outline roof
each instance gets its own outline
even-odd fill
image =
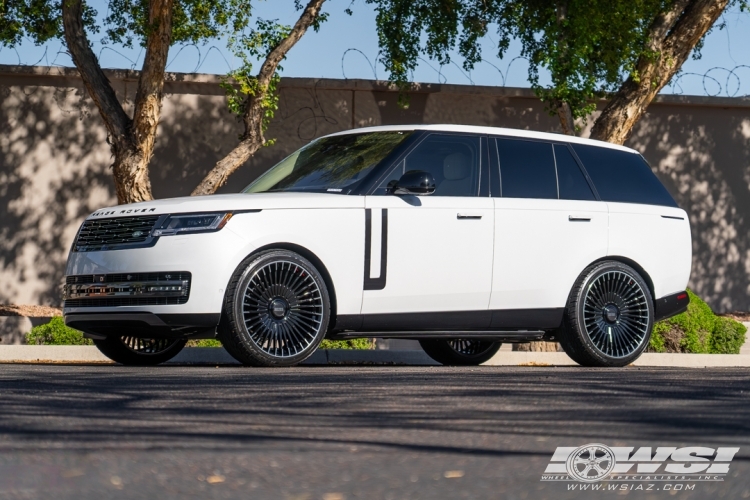
[[[563,142],[596,146],[619,150],[631,153],[640,154],[639,152],[627,147],[607,142],[561,134],[541,132],[508,128],[444,124],[416,124],[414,125],[400,125],[367,127],[348,130],[327,135],[329,137],[359,133],[393,131],[404,131],[419,130],[449,132],[456,132],[498,135]]]

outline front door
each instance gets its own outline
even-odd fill
[[[483,321],[486,317],[492,283],[494,212],[492,199],[487,196],[480,197],[483,162],[480,138],[476,136],[441,134],[429,134],[398,165],[376,193],[366,198],[366,255],[362,312],[364,316],[426,312],[477,312]],[[436,182],[436,192],[429,196],[397,196],[386,192],[385,187],[410,170],[430,171]],[[444,328],[467,328],[475,326],[466,314],[454,316],[449,315],[431,316],[445,319]],[[452,324],[459,317],[458,324]]]

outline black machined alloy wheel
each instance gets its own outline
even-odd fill
[[[564,318],[564,326],[560,338],[562,347],[574,361],[585,366],[625,366],[639,357],[648,344],[653,326],[653,302],[651,294],[643,278],[631,267],[619,262],[605,261],[590,267],[579,278],[571,294]]]
[[[595,347],[608,356],[616,358],[627,357],[637,350],[649,333],[650,321],[648,303],[642,287],[633,277],[621,271],[613,270],[599,275],[591,281],[585,292],[583,303],[583,314],[586,333]]]
[[[221,338],[229,353],[243,363],[254,366],[289,366],[299,363],[313,353],[326,333],[330,311],[330,301],[324,280],[315,267],[300,255],[287,250],[276,250],[259,254],[248,259],[240,265],[228,289],[222,321],[219,328]]]
[[[94,339],[94,343],[101,352],[111,359],[122,364],[139,366],[156,365],[167,361],[175,356],[182,350],[186,343],[186,339],[153,338],[152,339],[124,336],[122,337],[109,337],[105,339]]]
[[[498,342],[487,341],[475,339],[463,339],[462,338],[445,340],[437,339],[425,339],[419,341],[421,346],[427,355],[436,361],[444,365],[461,366],[475,366],[485,362],[492,358],[500,348],[502,344]]]

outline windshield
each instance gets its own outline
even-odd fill
[[[242,191],[247,193],[296,191],[348,192],[356,183],[364,178],[373,168],[410,135],[411,131],[394,131],[344,135],[318,139],[294,153],[273,167]]]

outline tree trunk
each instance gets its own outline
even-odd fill
[[[263,131],[263,121],[265,110],[262,104],[279,64],[290,50],[318,18],[321,7],[325,0],[310,0],[304,11],[287,37],[282,40],[267,56],[257,76],[257,94],[247,96],[244,108],[243,119],[245,129],[239,143],[230,153],[220,160],[193,191],[192,195],[203,195],[212,194],[225,183],[228,177],[233,173],[263,146],[265,142]]]
[[[670,9],[660,14],[651,25],[650,29],[648,47],[655,55],[642,55],[637,63],[635,75],[628,78],[606,106],[592,128],[591,138],[623,145],[631,134],[634,126],[642,116],[659,91],[671,80],[690,54],[693,49],[715,22],[727,6],[729,0],[676,0]]]
[[[558,348],[559,344],[555,342],[539,341],[533,341],[535,342],[521,343],[514,343],[512,347],[512,351],[537,352],[558,352]]]
[[[562,101],[557,106],[557,113],[561,124],[562,132],[567,135],[575,136],[575,125],[570,105],[566,102]]]
[[[63,25],[66,44],[86,88],[99,111],[108,133],[108,139],[114,159],[112,167],[118,203],[130,203],[153,199],[149,177],[148,166],[152,156],[161,108],[165,69],[168,51],[171,41],[173,0],[151,0],[149,4],[149,21],[150,29],[147,35],[146,54],[135,99],[135,111],[133,120],[127,116],[110,83],[104,74],[95,55],[91,49],[83,26],[82,15],[82,0],[66,0],[62,2]]]

